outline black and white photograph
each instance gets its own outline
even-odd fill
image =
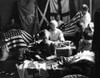
[[[100,0],[0,0],[0,78],[100,78],[99,75],[100,69],[99,71],[100,56],[99,58],[100,52],[99,54],[100,48],[100,17]]]

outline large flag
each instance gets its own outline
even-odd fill
[[[23,47],[27,47],[29,44],[30,43],[33,41],[33,37],[28,33],[24,31],[19,29],[20,30],[15,29],[11,29],[13,30],[9,30],[8,32],[3,33],[4,38],[3,41],[4,39],[7,43],[8,48],[10,49],[18,47],[20,48]]]
[[[79,28],[76,24],[80,19],[83,15],[81,11],[80,11],[67,23],[63,23],[65,24],[60,27],[60,28],[64,33],[64,35],[66,35],[69,36],[67,35],[74,36],[76,32],[77,32]]]
[[[36,33],[36,29],[38,32],[38,29],[34,26],[36,26],[35,21],[36,23],[35,19],[36,21],[36,8],[35,1],[37,0],[18,0],[18,3],[19,15],[21,21],[22,29],[31,34],[31,36],[34,32],[34,29]]]

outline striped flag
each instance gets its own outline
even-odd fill
[[[23,30],[20,30],[21,34],[22,37],[27,44],[31,43],[32,41],[33,43],[33,38],[30,34]]]
[[[79,11],[68,23],[64,23],[64,25],[60,26],[59,29],[60,29],[65,33],[63,34],[68,36],[69,34],[69,36],[74,35],[75,35],[75,34],[79,28],[76,24],[80,19],[83,15],[81,11]]]
[[[3,33],[4,37],[4,39],[7,43],[7,45],[9,49],[17,47],[26,47],[30,44],[29,43],[33,42],[31,41],[33,40],[31,35],[24,31],[19,29],[20,30],[15,29],[11,29],[13,30],[9,30],[8,32]]]

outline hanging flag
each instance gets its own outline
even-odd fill
[[[70,9],[69,4],[69,0],[61,0],[61,12],[62,20],[66,23],[70,21]]]
[[[57,1],[59,0],[50,0],[50,13],[58,13],[58,2]]]
[[[50,15],[55,17],[58,13],[62,18],[62,21],[66,22],[65,23],[69,22],[70,18],[70,13],[69,0],[50,0]]]
[[[18,3],[19,15],[21,21],[22,29],[31,34],[33,33],[34,26],[33,26],[35,18],[35,0],[18,0]]]

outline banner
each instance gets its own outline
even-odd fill
[[[34,30],[35,30],[36,33],[36,30],[38,31],[35,26],[37,25],[35,24],[36,17],[35,17],[36,15],[35,15],[36,8],[35,8],[35,0],[18,0],[19,16],[21,21],[22,29],[32,35],[34,33]],[[35,29],[34,29],[35,28]]]

